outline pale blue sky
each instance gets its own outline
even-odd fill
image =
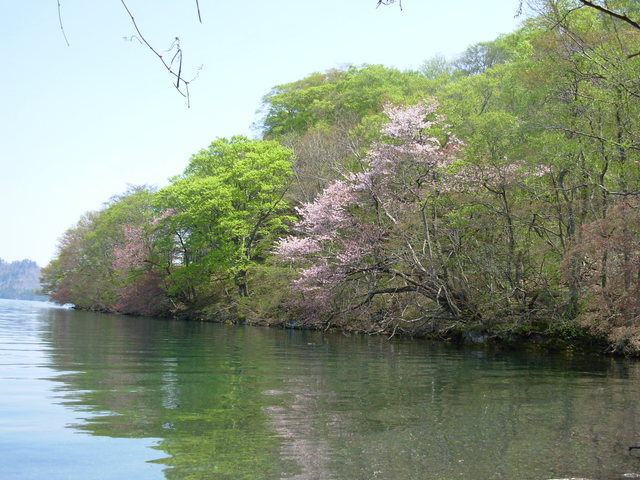
[[[191,83],[191,109],[172,87],[171,80],[157,58],[142,45],[122,39],[136,33],[119,0],[60,0],[63,24],[71,46],[66,45],[58,23],[57,0],[0,0],[1,61],[0,109],[0,258],[10,261],[30,258],[43,267],[54,256],[58,238],[85,212],[98,209],[109,197],[125,190],[128,184],[166,185],[168,177],[181,173],[191,155],[217,138],[240,134],[250,135],[262,97],[275,85],[298,80],[313,72],[353,64],[380,64],[401,69],[418,68],[424,60],[440,53],[452,59],[470,45],[515,30],[522,19],[515,17],[518,0],[403,0],[403,11],[397,5],[375,8],[376,0],[200,0],[203,23],[199,25],[194,0],[127,0],[144,36],[160,51],[169,47],[174,37],[180,37],[184,55],[185,78],[193,77],[202,65],[198,79]]]

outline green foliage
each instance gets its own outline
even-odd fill
[[[406,312],[421,320],[411,324],[411,333],[437,328],[427,309],[442,301],[464,305],[457,321],[488,326],[514,323],[523,329],[543,319],[561,336],[589,312],[602,312],[593,302],[602,297],[612,302],[615,319],[595,322],[601,334],[618,328],[617,341],[627,353],[637,347],[636,324],[628,288],[629,266],[619,257],[615,246],[589,231],[620,211],[625,199],[640,193],[640,55],[640,29],[592,8],[580,8],[577,0],[540,2],[540,16],[527,20],[519,31],[471,46],[456,60],[433,57],[418,72],[402,71],[373,64],[312,74],[300,80],[275,87],[263,98],[262,141],[238,137],[217,140],[193,156],[184,172],[158,193],[138,188],[113,199],[102,211],[88,214],[63,236],[57,258],[42,272],[46,289],[55,300],[91,309],[115,309],[120,299],[161,293],[174,310],[206,309],[209,317],[223,311],[258,323],[262,316],[280,317],[291,272],[268,262],[275,241],[294,220],[292,205],[308,205],[334,181],[357,178],[372,167],[367,151],[384,143],[385,105],[413,105],[434,96],[449,124],[437,139],[445,144],[456,136],[465,143],[460,158],[427,173],[419,166],[394,176],[394,198],[369,197],[351,213],[372,223],[392,222],[394,237],[388,242],[387,260],[374,265],[387,275],[391,265],[399,266],[392,282],[368,269],[361,282],[353,271],[345,272],[348,281],[338,295],[343,313],[365,304],[372,318],[340,319],[341,326],[359,328],[368,320],[374,331],[403,329]],[[415,285],[447,285],[437,291],[436,301],[426,306],[416,303]],[[638,5],[628,0],[615,0],[607,4],[612,10],[638,19]],[[414,198],[415,216],[394,218],[391,208]],[[602,272],[597,281],[585,282],[585,251]],[[372,301],[361,294],[377,284],[382,295]],[[415,198],[415,193],[436,179],[441,180],[429,193]],[[402,162],[414,164],[420,155],[405,149]],[[359,244],[344,229],[335,241]],[[634,230],[624,244],[635,245],[637,234]],[[604,245],[606,256],[594,254]]]
[[[336,71],[330,71],[325,74],[315,73],[302,80],[288,84],[274,87],[270,93],[264,97],[263,101],[267,109],[267,113],[263,123],[265,131],[265,137],[278,136],[291,132],[301,132],[311,127],[329,114],[322,108],[326,106],[326,98],[334,94],[337,80],[344,73]]]
[[[114,249],[126,243],[123,227],[133,225],[141,225],[149,220],[151,213],[150,202],[154,193],[149,187],[132,187],[122,195],[113,197],[102,211],[85,214],[75,226],[66,231],[60,242],[57,256],[42,272],[43,291],[51,296],[52,300],[62,304],[71,303],[77,307],[92,310],[111,310],[117,302],[119,289],[122,285],[122,278],[116,273]]]
[[[155,242],[158,253],[171,258],[163,263],[172,266],[167,282],[171,285],[169,293],[176,296],[181,291],[182,300],[190,304],[199,303],[206,292],[210,281],[233,278],[241,296],[248,296],[247,270],[262,259],[275,237],[284,232],[290,218],[284,196],[290,181],[293,153],[276,142],[250,140],[244,137],[215,140],[208,148],[195,154],[182,175],[174,180],[171,185],[158,192],[155,204],[158,211],[169,212],[158,224],[157,231],[162,233]]]
[[[428,84],[428,80],[417,72],[404,72],[378,65],[364,65],[360,67],[350,67],[344,71],[332,70],[324,74],[315,73],[300,81],[275,87],[263,100],[263,108],[266,113],[262,123],[265,137],[270,138],[277,138],[289,133],[301,134],[314,127],[344,124],[352,127],[358,124],[366,116],[380,113],[386,102],[405,102],[412,103],[424,97],[424,90]]]

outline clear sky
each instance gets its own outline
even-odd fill
[[[68,47],[60,29],[57,0],[0,0],[0,31],[4,32],[0,50],[0,258],[11,261],[29,258],[44,267],[54,255],[59,237],[86,212],[99,209],[112,195],[125,191],[128,184],[166,185],[169,177],[181,173],[191,155],[217,138],[240,134],[252,136],[251,124],[257,120],[262,97],[275,85],[298,80],[314,72],[351,64],[380,64],[401,69],[419,68],[423,61],[439,53],[451,59],[475,42],[491,40],[518,27],[517,0],[402,0],[403,11],[396,5],[376,8],[376,0],[199,0],[203,23],[198,22],[195,0],[126,0],[145,38],[160,51],[169,48],[174,38],[179,36],[184,54],[183,70],[185,78],[199,77],[190,84],[191,109],[171,85],[171,79],[157,58],[138,42],[125,40],[136,32],[120,0],[59,0]]]

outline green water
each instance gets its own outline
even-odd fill
[[[183,322],[87,313],[53,307],[43,303],[0,300],[0,480],[59,479],[224,479],[305,480],[342,479],[525,480],[576,477],[595,479],[621,479],[625,473],[640,472],[640,456],[627,454],[628,445],[640,444],[640,363],[620,360],[457,349],[428,342]]]

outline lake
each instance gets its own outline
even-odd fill
[[[223,325],[81,312],[38,302],[0,300],[0,480],[148,479],[381,480],[427,479],[432,480],[542,480],[556,478],[623,479],[625,474],[640,472],[640,454],[627,448],[640,443],[640,362],[612,358],[463,349],[427,341]]]

